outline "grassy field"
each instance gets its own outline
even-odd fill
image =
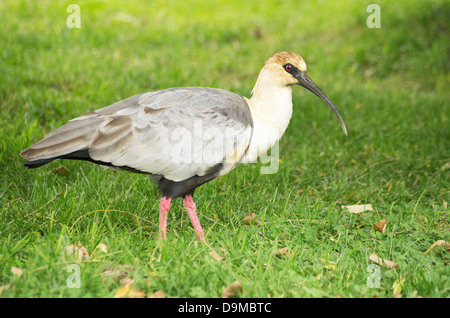
[[[450,6],[449,1],[377,1],[381,9],[381,28],[367,28],[367,6],[374,1],[242,1],[176,1],[76,1],[81,9],[81,29],[66,26],[68,1],[29,1],[9,0],[0,2],[0,223],[0,297],[112,297],[131,280],[138,295],[152,296],[159,291],[167,297],[220,297],[226,286],[237,280],[243,287],[236,297],[450,297],[449,252],[439,247],[425,253],[436,240],[449,240],[450,176],[449,30]],[[340,110],[350,134],[345,138],[335,117],[325,104],[304,88],[294,87],[294,114],[289,127],[281,141],[279,169],[276,174],[260,174],[261,163],[240,166],[227,175],[196,190],[196,201],[209,244],[200,244],[179,199],[175,202],[169,216],[168,239],[162,247],[157,246],[159,191],[145,176],[104,169],[93,164],[71,161],[55,162],[36,170],[25,169],[19,152],[72,118],[141,92],[177,86],[204,86],[224,88],[248,97],[265,59],[281,49],[300,53],[308,64],[308,73]],[[371,254],[398,263],[398,268],[372,267]],[[86,248],[90,258],[67,255],[66,249],[77,242]],[[352,215],[343,205],[371,204],[374,210]],[[81,288],[68,288],[75,272],[68,271],[74,263],[80,270]],[[384,218],[387,222],[385,233],[375,232],[372,225]],[[243,219],[253,212],[258,220],[248,223]],[[95,247],[103,242],[107,252]],[[275,255],[283,247],[289,252]],[[213,250],[223,258],[211,257]]]

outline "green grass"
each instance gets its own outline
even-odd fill
[[[1,297],[113,297],[122,284],[120,277],[133,277],[133,287],[149,295],[161,289],[167,297],[220,297],[225,287],[237,279],[244,287],[240,297],[393,297],[392,284],[402,280],[402,297],[450,297],[449,253],[423,253],[438,239],[449,241],[450,168],[449,37],[449,1],[377,1],[381,8],[381,30],[366,27],[368,1],[276,1],[248,2],[152,1],[150,5],[139,1],[80,1],[82,23],[80,30],[66,28],[68,1],[7,1],[0,2],[0,75],[0,277]],[[279,50],[291,50],[303,56],[308,64],[308,73],[338,107],[350,133],[345,139],[333,114],[317,97],[301,88],[294,88],[294,116],[280,144],[280,168],[276,174],[260,175],[261,163],[241,166],[225,176],[197,189],[196,200],[209,245],[199,243],[179,199],[175,202],[169,216],[168,239],[160,249],[157,245],[159,191],[145,176],[107,170],[85,162],[55,162],[36,170],[25,169],[19,152],[70,119],[138,93],[176,86],[215,86],[249,96],[261,66],[268,57]],[[398,263],[398,269],[381,268],[380,288],[367,288],[371,252]],[[92,257],[81,261],[62,252],[77,241],[86,247]],[[81,288],[67,288],[69,264],[81,266]],[[342,205],[371,203],[376,211],[356,215],[346,212]],[[385,234],[374,232],[371,225],[384,218],[388,221]],[[245,224],[243,218],[253,212],[262,223]],[[293,254],[276,257],[272,252],[286,246]],[[108,245],[108,253],[93,251],[99,242]],[[212,249],[226,258],[218,262],[209,254]],[[19,278],[10,271],[14,265],[24,272]],[[63,164],[68,173],[57,173],[55,169]]]

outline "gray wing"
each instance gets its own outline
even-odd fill
[[[205,175],[211,167],[223,162],[223,168],[220,174],[225,174],[236,166],[247,151],[252,133],[252,117],[246,101],[239,95],[219,89],[194,87],[168,89],[137,95],[74,119],[65,125],[50,133],[42,140],[21,153],[28,161],[60,157],[81,150],[88,149],[89,155],[93,160],[111,164],[117,167],[129,167],[142,172],[162,175],[168,180],[179,181],[196,175],[201,176]]]

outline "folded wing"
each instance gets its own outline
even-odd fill
[[[252,118],[246,101],[239,95],[219,89],[194,87],[168,89],[137,95],[96,111],[86,114],[75,119],[46,135],[44,139],[24,150],[21,154],[27,161],[26,166],[36,167],[57,159],[74,159],[85,160],[115,168],[163,176],[167,180],[180,181],[195,176],[204,176],[213,167],[222,164],[220,174],[224,174],[232,169],[241,159],[247,150],[252,134]]]

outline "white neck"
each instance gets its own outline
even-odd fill
[[[292,90],[291,86],[282,85],[273,79],[269,70],[263,68],[252,91],[252,98],[247,100],[253,118],[254,126],[253,134],[248,153],[243,162],[254,162],[260,154],[265,154],[283,135],[289,123],[292,113]]]

